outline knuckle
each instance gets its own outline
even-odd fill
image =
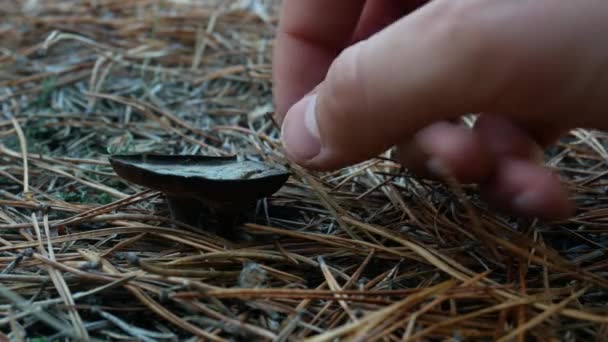
[[[453,61],[448,65],[457,70],[452,70],[457,79],[461,80],[459,86],[477,90],[475,96],[470,99],[472,107],[486,107],[491,105],[507,84],[511,84],[518,75],[517,71],[526,60],[517,55],[521,49],[516,46],[518,39],[514,37],[508,28],[512,23],[508,22],[510,9],[496,8],[503,5],[495,1],[483,0],[470,0],[468,1],[444,1],[438,10],[438,17],[441,22],[438,33],[440,41],[447,47],[446,52]]]
[[[339,148],[346,144],[353,144],[353,137],[361,123],[361,118],[365,116],[367,108],[365,90],[365,82],[362,78],[361,61],[362,41],[344,50],[340,56],[336,58],[330,67],[325,81],[322,87],[323,96],[320,100],[318,109],[322,116],[318,118],[322,122],[321,126],[331,130],[331,139],[334,146]]]
[[[335,115],[342,115],[346,116],[360,108],[358,103],[361,97],[363,81],[360,76],[359,58],[361,47],[361,42],[344,50],[342,54],[336,59],[329,69],[327,81],[328,107]]]
[[[442,33],[445,39],[461,45],[473,61],[482,62],[489,53],[496,53],[498,48],[502,46],[498,38],[500,25],[498,22],[491,20],[484,13],[492,10],[483,8],[488,6],[489,1],[481,0],[483,1],[445,1],[446,4],[442,14],[444,24]]]

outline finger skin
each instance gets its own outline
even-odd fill
[[[511,122],[501,115],[491,114],[484,114],[479,117],[474,126],[474,131],[486,148],[491,151],[492,155],[496,158],[515,158],[533,161],[539,163],[543,163],[543,151],[540,145],[525,131]]]
[[[485,196],[495,207],[508,213],[531,217],[552,218],[564,218],[574,210],[557,178],[541,167],[543,156],[538,141],[542,141],[557,133],[547,129],[539,139],[533,139],[527,131],[499,115],[485,114],[478,118],[473,129],[452,123],[443,122],[435,123],[418,132],[413,141],[399,147],[400,159],[405,167],[418,175],[437,180],[445,180],[444,173],[462,183],[479,183]]]
[[[496,168],[496,172],[490,180],[481,186],[482,195],[488,202],[497,208],[512,214],[530,217],[537,217],[543,219],[567,218],[574,213],[575,207],[568,199],[566,192],[562,189],[559,179],[541,166],[524,160],[506,158],[500,161]]]
[[[514,124],[502,116],[494,114],[482,114],[476,121],[472,130],[461,124],[445,122],[437,122],[419,131],[412,140],[407,141],[398,145],[400,159],[405,167],[419,176],[435,179],[442,179],[429,166],[431,159],[435,159],[450,170],[452,176],[461,183],[480,183],[485,182],[492,172],[498,160],[504,158],[516,158],[538,163],[543,163],[543,151],[540,144],[525,130]],[[543,138],[557,135],[548,131],[543,132]]]
[[[479,116],[471,130],[455,123],[440,122],[432,124],[418,132],[413,139],[398,145],[402,162],[406,168],[420,176],[436,179],[436,175],[430,174],[427,166],[430,158],[438,159],[455,173],[456,179],[464,183],[470,182],[475,183],[483,182],[488,174],[495,165],[490,159],[494,160],[507,157],[528,160],[542,164],[544,157],[543,149],[552,143],[564,133],[562,129],[556,127],[520,127],[499,114],[484,114]]]
[[[274,92],[278,119],[281,121],[288,108],[323,80],[330,64],[344,47],[349,43],[359,21],[365,0],[334,0],[330,1],[320,0],[285,0],[282,6],[273,59]]]
[[[396,21],[405,15],[413,11],[428,1],[424,0],[367,0],[353,37],[352,43],[368,38]]]
[[[273,61],[276,110],[277,120],[281,122],[288,108],[322,81],[333,59],[348,45],[367,38],[425,2],[420,0],[411,1],[389,0],[347,1],[342,0],[329,2],[316,0],[309,1],[287,0],[283,5]]]
[[[404,166],[417,174],[429,174],[433,178],[441,180],[444,172],[448,172],[450,177],[454,177],[458,181],[462,183],[478,183],[484,181],[489,177],[494,167],[494,160],[493,156],[480,139],[471,129],[462,125],[445,122],[438,122],[423,129],[417,133],[413,141],[399,146],[399,156]]]
[[[544,156],[542,148],[546,143],[559,134],[560,130],[550,125],[535,134],[532,127],[523,128],[511,122],[501,115],[491,114],[484,114],[475,122],[474,131],[497,161],[491,178],[479,182],[484,196],[499,209],[522,216],[537,217],[545,219],[556,218],[566,218],[574,212],[575,205],[570,202],[557,177],[542,167]]]
[[[316,120],[320,137],[321,152],[313,158],[294,160],[309,169],[331,170],[367,159],[402,141],[408,140],[416,132],[434,122],[457,117],[470,112],[496,112],[513,113],[511,119],[521,122],[531,121],[536,125],[559,121],[570,127],[607,124],[604,115],[599,123],[597,114],[608,105],[598,89],[606,89],[608,73],[599,73],[607,64],[608,49],[599,46],[593,41],[602,28],[607,28],[608,3],[590,0],[575,2],[560,0],[514,1],[482,0],[460,2],[436,0],[405,17],[370,38],[347,49],[333,62],[324,81],[317,88]],[[291,110],[288,115],[304,115]]]

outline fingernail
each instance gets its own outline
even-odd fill
[[[428,171],[432,173],[435,177],[443,178],[449,175],[449,170],[445,163],[435,157],[430,157],[426,162],[426,167]]]
[[[316,105],[317,95],[310,95],[305,97],[290,108],[286,115],[282,128],[282,138],[284,147],[288,155],[297,161],[303,161],[311,159],[320,153],[321,147],[319,130],[317,125],[315,109]]]
[[[518,212],[528,214],[526,213],[534,212],[539,206],[537,193],[534,191],[524,191],[524,192],[514,197],[512,204],[513,208]]]
[[[553,219],[565,219],[576,213],[576,205],[567,198],[559,199],[559,195],[555,196],[551,199],[546,198],[541,192],[534,190],[527,190],[516,196],[512,202],[512,208],[517,214],[535,217]]]

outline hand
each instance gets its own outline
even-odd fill
[[[331,170],[366,160],[396,145],[405,166],[422,175],[448,172],[462,182],[478,183],[487,199],[495,205],[520,215],[553,218],[571,214],[573,208],[558,179],[543,168],[539,161],[543,149],[570,129],[580,127],[603,129],[608,126],[608,54],[608,45],[603,42],[608,28],[608,2],[597,0],[535,0],[507,1],[501,0],[435,1],[355,0],[284,0],[274,59],[274,78],[277,113],[283,124],[283,141],[289,157],[305,167],[318,170]],[[480,114],[473,130],[458,124],[459,118],[470,113]]]

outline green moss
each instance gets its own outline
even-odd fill
[[[107,193],[103,193],[99,195],[98,194],[96,203],[98,203],[104,205],[111,203],[113,200]]]
[[[28,109],[39,108],[45,108],[50,106],[51,102],[51,96],[53,92],[56,88],[56,77],[52,77],[45,79],[42,83],[42,90],[39,96],[29,103]]]
[[[70,203],[87,203],[88,196],[87,191],[68,191],[66,192],[62,192],[57,194],[56,196],[61,200]]]
[[[82,191],[69,191],[58,193],[55,196],[61,200],[69,203],[88,204],[99,204],[103,205],[108,204],[114,201],[114,200],[110,195],[106,193],[92,194],[84,190]]]

